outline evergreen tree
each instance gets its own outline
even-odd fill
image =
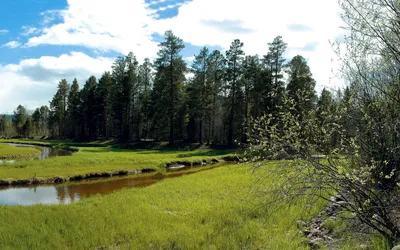
[[[126,109],[127,92],[126,94],[123,87],[124,85],[123,83],[126,79],[126,60],[122,57],[118,57],[114,62],[112,69],[112,86],[111,90],[112,90],[111,94],[112,102],[112,110],[113,134],[116,138],[123,139],[124,130],[124,123],[123,118],[124,120],[126,112],[125,107]]]
[[[316,83],[311,74],[310,69],[305,60],[301,55],[297,55],[288,63],[287,68],[287,72],[289,77],[289,81],[287,85],[287,92],[288,98],[294,101],[294,107],[296,110],[296,114],[300,120],[304,119],[310,112],[314,107],[316,99],[315,87]]]
[[[50,123],[54,132],[57,127],[59,137],[60,136],[64,136],[66,135],[66,131],[65,127],[66,121],[67,101],[69,89],[70,87],[68,83],[65,79],[62,79],[59,83],[57,92],[50,103],[51,116],[52,118]]]
[[[138,101],[138,63],[134,55],[131,51],[126,58],[127,71],[123,82],[124,104],[123,125],[123,135],[122,140],[128,140],[133,138],[133,131],[138,131],[140,126],[139,121],[136,119],[137,117],[136,111],[137,113],[138,111],[135,106]],[[139,136],[137,134],[137,139]]]
[[[81,133],[84,138],[95,139],[96,137],[96,123],[97,113],[96,96],[97,80],[95,76],[91,76],[86,82],[83,88],[79,93],[81,106],[80,105],[81,121]]]
[[[259,92],[253,91],[260,81],[261,73],[259,60],[258,56],[246,56],[243,65],[243,70],[244,98],[244,130],[242,134],[243,138],[242,142],[247,142],[247,130],[250,126],[251,110],[254,108],[258,109],[257,105],[259,105]],[[259,113],[258,110],[253,113]]]
[[[97,109],[99,129],[99,135],[106,138],[110,138],[112,134],[112,106],[112,89],[113,81],[110,72],[106,72],[100,77],[96,95],[97,93],[97,105],[98,109]]]
[[[205,46],[195,58],[192,64],[191,70],[194,75],[194,77],[189,85],[187,89],[188,93],[188,101],[190,114],[189,127],[189,138],[191,141],[195,141],[195,137],[194,132],[197,130],[198,134],[197,140],[201,143],[203,143],[204,127],[204,122],[206,109],[209,104],[210,89],[207,81],[207,75],[209,70],[209,66],[208,62],[209,52]],[[197,121],[199,125],[196,130]]]
[[[325,122],[325,118],[332,112],[332,108],[334,103],[333,97],[330,91],[328,91],[325,87],[322,91],[320,96],[318,100],[317,107],[316,116],[317,120],[319,123],[319,125],[321,125]]]
[[[208,84],[207,88],[211,90],[211,107],[207,107],[206,110],[208,111],[209,123],[208,125],[210,133],[209,141],[212,140],[215,142],[222,140],[221,136],[218,137],[216,131],[222,131],[221,126],[223,122],[221,118],[222,116],[222,111],[220,106],[221,100],[220,100],[222,88],[224,81],[226,66],[226,61],[224,56],[219,50],[214,50],[210,55],[208,59],[209,69],[208,74],[208,78],[207,82]]]
[[[143,121],[143,125],[142,134],[145,139],[147,139],[149,135],[150,125],[150,114],[151,102],[150,97],[152,86],[153,77],[152,74],[152,64],[150,59],[146,58],[143,63],[143,64],[139,66],[139,74],[138,78],[140,93],[139,92],[140,106],[140,113]]]
[[[138,72],[137,71],[138,63],[133,53],[129,53],[125,58],[120,57],[115,60],[113,67],[112,77],[113,79],[112,98],[114,129],[114,134],[122,141],[131,140],[134,127],[138,125],[134,123],[135,102],[137,97],[137,89],[136,89],[138,80],[137,77]]]
[[[36,134],[40,134],[40,124],[39,126],[40,118],[40,109],[38,108],[36,108],[32,114],[32,119],[33,129],[35,133]]]
[[[6,136],[6,131],[8,124],[8,118],[4,113],[0,118],[0,133],[2,136]]]
[[[228,145],[232,147],[233,143],[234,133],[236,128],[234,123],[235,115],[240,108],[238,105],[239,104],[238,100],[241,93],[240,79],[242,75],[242,64],[244,53],[242,49],[243,44],[239,39],[235,39],[232,43],[229,50],[226,53],[227,67],[226,72],[227,88],[229,92],[229,104],[228,108],[229,112],[228,119]]]
[[[69,136],[75,138],[79,136],[79,130],[81,114],[80,113],[80,102],[79,89],[79,85],[77,79],[75,78],[72,83],[68,97],[68,101],[67,105],[68,107],[67,111],[68,121],[67,120],[68,128],[68,132]]]
[[[31,136],[31,135],[33,131],[33,125],[31,116],[28,115],[24,124],[22,128],[23,133],[24,137],[27,137]]]
[[[24,126],[26,122],[29,115],[28,114],[27,110],[24,106],[20,105],[19,105],[14,112],[14,114],[13,123],[18,136],[22,136],[25,135],[25,130]]]
[[[283,56],[287,48],[287,44],[283,40],[281,36],[275,37],[272,43],[268,43],[269,48],[269,52],[264,58],[265,68],[264,77],[266,86],[264,95],[266,107],[266,111],[269,113],[276,113],[279,106],[282,106],[285,94],[284,83],[282,80],[283,78],[283,69],[285,60]]]
[[[156,71],[155,86],[157,92],[156,96],[160,98],[159,104],[166,107],[166,114],[159,113],[161,119],[169,119],[169,143],[174,145],[175,137],[175,130],[174,126],[176,122],[176,117],[182,102],[182,91],[183,83],[185,79],[186,65],[179,53],[185,47],[181,39],[174,35],[172,31],[167,31],[165,34],[165,41],[161,42],[159,46],[160,48],[155,64]]]
[[[32,117],[32,124],[34,131],[37,134],[35,135],[46,136],[48,135],[48,129],[47,129],[49,114],[49,108],[46,106],[40,106],[42,107],[38,108],[33,112]]]

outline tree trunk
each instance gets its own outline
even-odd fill
[[[199,143],[202,144],[203,142],[203,119],[200,120],[199,135]]]

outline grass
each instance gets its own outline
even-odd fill
[[[19,179],[37,177],[50,177],[59,176],[68,177],[97,172],[101,172],[119,170],[126,170],[152,168],[160,171],[164,170],[165,163],[173,161],[197,161],[203,159],[219,158],[233,153],[233,151],[225,150],[198,150],[192,151],[164,150],[130,150],[118,149],[111,145],[104,145],[101,147],[91,147],[87,144],[84,144],[85,147],[78,147],[79,151],[70,156],[50,158],[43,161],[37,160],[22,160],[15,163],[5,163],[0,166],[0,179],[9,178]],[[48,142],[50,145],[60,147],[67,147],[71,144],[57,142]],[[46,143],[35,141],[18,141],[25,143]],[[79,145],[75,143],[75,147]]]
[[[280,180],[273,176],[257,181],[259,172],[252,174],[248,165],[230,165],[175,179],[169,179],[143,189],[127,189],[107,195],[92,197],[71,205],[38,205],[30,207],[15,206],[17,207],[0,206],[0,249],[93,249],[101,247],[108,249],[118,246],[118,249],[309,249],[296,226],[296,219],[306,220],[322,208],[323,204],[316,204],[309,214],[304,213],[304,203],[300,201],[293,205],[284,207],[269,215],[264,202],[266,197],[253,192],[253,187],[260,185],[266,188]],[[270,162],[266,167],[275,167],[275,162]],[[141,154],[146,156],[154,157],[154,154]]]
[[[0,159],[11,159],[24,158],[28,158],[39,155],[40,154],[40,150],[34,148],[26,147],[16,147],[5,144],[0,144]]]

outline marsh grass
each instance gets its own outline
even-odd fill
[[[5,144],[0,143],[0,159],[11,159],[24,158],[28,158],[39,155],[40,154],[40,150],[34,148],[28,147],[16,147]]]
[[[150,168],[160,171],[165,171],[164,167],[167,162],[188,160],[189,161],[198,161],[203,159],[210,160],[215,157],[221,157],[234,153],[227,150],[221,151],[208,149],[204,150],[185,151],[184,153],[178,150],[129,150],[116,148],[111,145],[104,145],[101,147],[88,147],[86,143],[84,147],[79,147],[79,151],[70,156],[55,157],[44,160],[21,160],[14,163],[5,163],[0,166],[0,179],[9,178],[19,179],[37,177],[51,177],[58,176],[69,177],[77,175],[100,172],[119,170],[126,170]],[[67,147],[72,146],[68,143],[63,143],[56,141],[50,141],[50,146],[61,147]],[[44,142],[32,141],[19,141],[17,142],[28,143],[44,144]]]
[[[262,185],[266,187],[275,180],[270,178],[263,183],[257,182],[257,173],[252,174],[248,165],[233,165],[218,168],[175,179],[168,179],[147,188],[135,189],[128,189],[108,195],[92,197],[71,205],[38,205],[30,207],[18,206],[14,207],[6,206],[0,207],[0,249],[92,249],[100,247],[108,248],[118,246],[119,249],[309,249],[296,225],[297,218],[305,220],[321,209],[322,204],[317,204],[305,214],[304,203],[300,200],[294,205],[284,207],[270,215],[264,205],[264,197],[256,195],[253,191],[253,185]]]
[[[323,208],[324,203],[315,203],[313,207],[307,207],[307,202],[300,199],[289,204],[279,203],[267,204],[269,197],[257,191],[271,189],[282,179],[272,174],[261,178],[262,171],[253,172],[250,165],[236,164],[221,167],[174,179],[167,179],[149,187],[123,190],[106,195],[99,195],[84,199],[71,205],[37,205],[29,207],[17,206],[0,206],[0,249],[89,249],[118,247],[118,249],[308,249],[305,237],[300,233],[301,229],[295,225],[298,219],[306,221]],[[85,144],[84,146],[74,145],[79,147],[79,151],[71,156],[50,158],[43,161],[19,161],[14,164],[4,164],[0,166],[0,178],[18,178],[68,176],[97,172],[128,169],[154,168],[161,172],[165,171],[164,167],[166,162],[187,160],[192,161],[222,157],[234,153],[233,151],[199,150],[188,151],[168,150],[127,150],[118,148],[114,145],[92,146]],[[52,146],[60,147],[73,146],[64,142],[50,142]],[[274,168],[278,166],[276,162],[267,162],[264,168]]]

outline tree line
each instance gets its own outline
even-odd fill
[[[315,81],[305,58],[298,54],[287,63],[284,54],[288,46],[279,35],[268,46],[268,53],[263,56],[245,54],[242,43],[238,38],[232,42],[229,49],[224,53],[218,50],[211,51],[206,47],[202,48],[188,68],[180,53],[185,46],[184,42],[171,31],[166,31],[164,40],[159,45],[159,51],[154,62],[147,58],[140,64],[133,53],[115,59],[111,71],[105,73],[98,79],[91,75],[82,87],[75,78],[71,85],[65,78],[59,82],[57,91],[49,105],[37,109],[31,114],[21,105],[15,110],[12,122],[3,116],[0,121],[0,134],[7,137],[6,130],[7,125],[12,126],[17,136],[49,136],[55,138],[70,138],[78,140],[88,140],[114,138],[123,141],[157,140],[168,141],[172,144],[177,140],[181,141],[232,145],[237,142],[246,143],[248,139],[248,129],[253,119],[265,114],[273,115],[286,110],[287,99],[296,103],[297,112],[305,114],[332,100],[326,89],[318,100],[315,89]]]

